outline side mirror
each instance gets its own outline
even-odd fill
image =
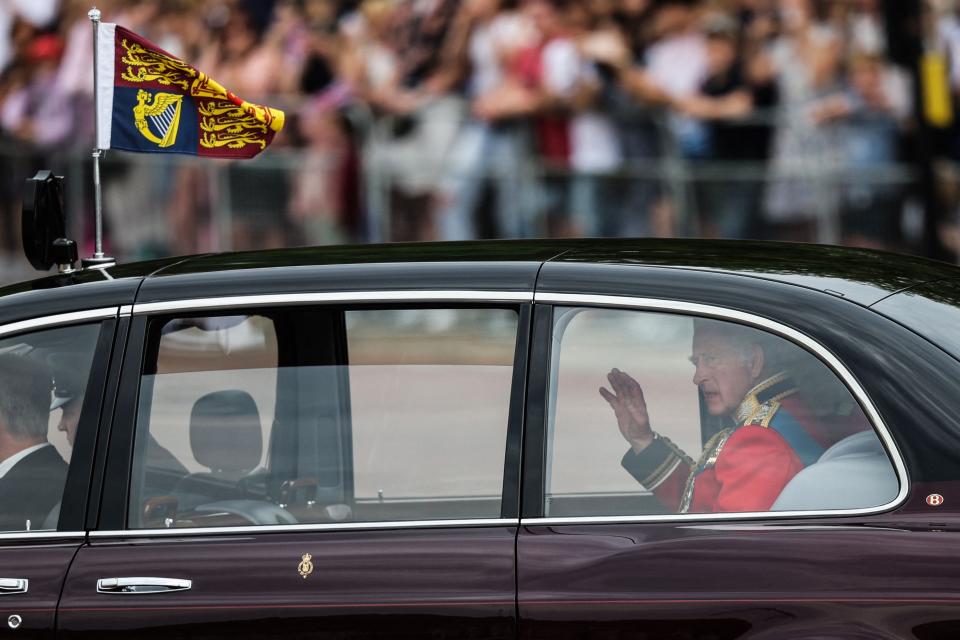
[[[22,208],[22,242],[24,251],[28,261],[36,270],[47,271],[65,255],[70,255],[70,251],[59,245],[55,246],[55,241],[66,236],[66,226],[63,197],[63,176],[54,176],[50,170],[41,170],[32,178],[27,179]],[[75,257],[75,245],[72,252]]]

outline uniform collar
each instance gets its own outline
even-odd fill
[[[797,388],[791,377],[785,372],[780,372],[764,380],[749,390],[735,412],[734,416],[738,425],[751,424],[760,424],[766,427],[779,405],[780,400],[796,392]]]

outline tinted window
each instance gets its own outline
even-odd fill
[[[518,312],[507,309],[463,309],[341,310],[303,308],[262,314],[155,320],[151,326],[147,366],[142,377],[129,522],[134,527],[182,527],[499,517],[508,412]]]
[[[51,329],[0,340],[0,531],[56,529],[68,468],[100,328],[98,324]]]
[[[662,313],[568,308],[556,312],[552,370],[546,516],[568,516],[816,510],[870,507],[884,504],[896,497],[899,487],[893,467],[860,407],[839,379],[813,355],[781,337],[734,323]]]
[[[434,310],[346,311],[355,490],[357,500],[387,501],[398,499],[496,498],[482,507],[483,516],[498,517],[517,318],[516,312],[500,310]]]

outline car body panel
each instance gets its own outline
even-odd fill
[[[515,637],[514,527],[497,526],[414,530],[369,531],[265,532],[258,535],[197,536],[185,531],[172,538],[96,540],[80,552],[65,589],[60,610],[60,638],[122,638],[135,631],[138,638],[165,638],[184,634],[194,638],[310,637],[315,638],[369,637],[466,637],[495,640],[509,640]],[[155,594],[99,594],[95,587],[98,578],[130,575],[131,570],[143,575],[192,579],[190,591]],[[304,577],[301,573],[302,556],[311,553],[312,571]]]
[[[580,262],[598,264],[630,264],[736,274],[811,288],[867,306],[887,296],[918,284],[955,276],[954,266],[921,258],[865,249],[785,243],[734,241],[666,240],[613,240],[609,241],[576,244],[553,261],[560,262]]]
[[[520,638],[609,638],[622,636],[696,638],[909,638],[938,637],[915,633],[918,626],[936,620],[942,632],[960,633],[960,593],[954,577],[960,568],[960,531],[923,531],[867,526],[861,520],[844,523],[811,520],[770,525],[728,524],[677,525],[673,524],[595,524],[523,527],[519,539]]]
[[[871,309],[892,319],[915,331],[943,349],[956,358],[960,359],[960,336],[956,330],[960,316],[960,280],[946,280],[920,285],[888,297],[871,306]]]
[[[137,305],[179,300],[186,298],[195,299],[234,296],[279,295],[287,294],[403,290],[462,290],[524,292],[531,292],[540,263],[481,263],[466,266],[453,263],[446,263],[439,265],[407,264],[386,264],[292,267],[280,269],[254,269],[239,271],[187,274],[146,280],[137,298]]]
[[[100,273],[85,272],[81,275],[53,276],[24,285],[16,285],[0,289],[0,325],[41,317],[92,309],[101,309],[132,304],[142,278],[133,278],[110,280]]]
[[[8,619],[12,616],[20,616],[22,623],[15,633],[32,638],[54,638],[57,605],[68,568],[83,539],[81,534],[70,539],[45,538],[33,541],[26,536],[19,540],[8,538],[0,540],[0,578],[28,579],[27,591],[23,593],[0,594],[0,621],[4,633],[11,634],[15,632],[8,627]]]
[[[538,270],[543,261],[563,251],[550,242],[534,243],[479,243],[402,244],[362,247],[328,248],[232,254],[196,258],[168,267],[146,281],[137,298],[138,304],[195,297],[341,291],[362,291],[396,289],[438,289],[532,291]]]
[[[583,239],[575,240],[480,241],[452,243],[422,243],[310,248],[209,255],[153,262],[140,270],[149,276],[148,291],[159,286],[158,280],[214,273],[213,280],[228,282],[233,271],[251,275],[268,268],[280,282],[289,278],[310,290],[317,285],[304,272],[304,268],[382,265],[387,272],[357,270],[357,285],[367,278],[382,277],[381,285],[400,289],[405,266],[411,274],[427,268],[436,276],[447,265],[456,265],[446,278],[459,278],[462,271],[487,281],[482,264],[527,263],[534,269],[544,262],[569,262],[642,265],[730,273],[786,283],[827,292],[867,306],[897,292],[927,282],[956,277],[954,267],[940,262],[870,250],[784,243],[728,241]],[[209,281],[204,278],[179,281],[203,286]],[[163,299],[160,288],[142,300]],[[506,281],[504,286],[522,288],[526,283]],[[244,292],[253,293],[260,290],[256,281]],[[394,280],[390,274],[399,276],[397,284],[384,285]],[[137,264],[125,267],[129,273],[137,269]],[[298,288],[291,282],[287,289]]]

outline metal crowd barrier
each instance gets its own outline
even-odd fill
[[[327,175],[323,172],[340,170],[339,155],[318,150],[276,147],[252,161],[234,162],[204,160],[179,156],[108,153],[103,162],[104,199],[108,249],[120,259],[144,258],[185,251],[218,251],[261,246],[270,242],[303,238],[291,229],[291,202],[298,185],[315,189],[325,181],[336,185],[340,175]],[[520,174],[511,176],[522,189],[543,193],[542,186],[552,181],[591,177],[627,183],[641,181],[656,185],[674,204],[677,235],[698,235],[697,188],[706,184],[747,185],[763,188],[771,178],[770,162],[695,161],[682,156],[662,117],[652,120],[662,138],[659,156],[625,161],[613,170],[591,174],[576,173],[532,155],[519,158]],[[375,117],[363,107],[349,112],[359,158],[358,202],[362,212],[356,236],[343,235],[340,241],[376,242],[393,240],[391,195],[403,186],[400,173],[411,167],[385,161],[384,154],[402,121],[389,117]],[[6,219],[1,230],[6,237],[19,226],[19,203],[15,201],[23,180],[43,165],[66,175],[66,198],[70,230],[83,249],[92,236],[90,211],[92,206],[88,149],[43,152],[8,143],[0,145],[0,164],[14,169],[7,172],[2,188],[9,202],[0,211]],[[796,174],[827,190],[856,185],[884,185],[904,194],[917,179],[910,165],[892,163],[855,168],[806,166],[795,168]],[[7,282],[32,276],[19,259],[18,238],[4,237],[0,246],[0,280]],[[840,238],[839,215],[827,210],[816,216],[817,241],[835,244]],[[471,178],[497,180],[497,166]],[[182,230],[191,228],[197,237],[183,243]],[[457,178],[448,162],[440,161],[449,178]],[[408,162],[418,163],[415,151],[405,156]],[[541,234],[543,227],[533,226],[531,234]],[[777,175],[790,177],[790,169]]]

